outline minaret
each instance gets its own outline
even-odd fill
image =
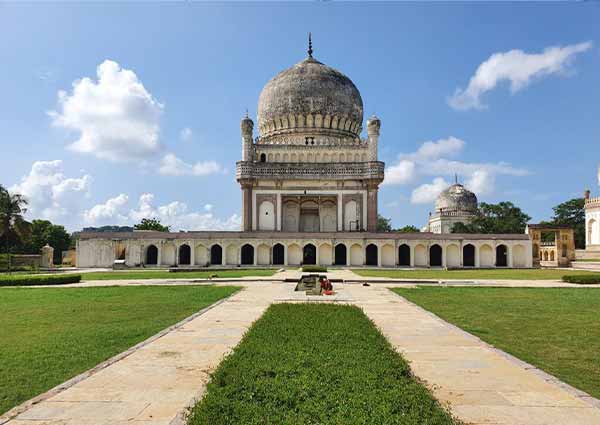
[[[253,160],[253,121],[249,117],[247,111],[245,117],[241,121],[242,147],[242,161],[248,162]]]
[[[368,143],[368,161],[378,161],[378,141],[380,132],[381,122],[377,116],[373,115],[367,122]]]

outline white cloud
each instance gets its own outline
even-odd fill
[[[129,161],[145,159],[159,151],[159,120],[163,107],[146,89],[133,71],[121,68],[115,61],[106,60],[97,67],[97,80],[95,81],[87,77],[74,81],[71,95],[64,91],[58,92],[58,111],[49,111],[55,126],[79,132],[79,139],[68,145],[72,150],[112,161]]]
[[[122,210],[127,203],[129,198],[126,194],[121,194],[113,198],[108,199],[105,203],[94,205],[91,209],[84,211],[83,216],[85,222],[89,224],[106,223],[121,223],[126,221],[127,217],[121,213]]]
[[[434,159],[446,156],[455,156],[463,150],[465,146],[465,142],[462,140],[452,136],[451,136],[446,139],[441,139],[437,141],[426,141],[421,146],[412,156],[413,158],[424,159]]]
[[[32,218],[41,218],[51,220],[68,220],[79,211],[82,197],[88,196],[92,177],[86,174],[78,178],[66,177],[63,173],[63,163],[60,159],[51,161],[35,161],[28,175],[24,176],[19,183],[9,188],[10,192],[22,194],[29,201],[27,217]]]
[[[495,88],[497,84],[505,81],[510,82],[511,93],[515,93],[528,85],[535,79],[554,74],[565,74],[569,66],[577,54],[588,50],[593,46],[591,41],[572,45],[547,47],[542,53],[528,53],[517,49],[506,52],[494,53],[487,60],[480,64],[475,73],[471,78],[466,89],[456,89],[455,94],[448,99],[449,104],[453,109],[464,110],[473,108],[480,109],[487,107],[481,101],[480,97],[485,93]]]
[[[192,128],[186,127],[180,131],[180,139],[185,142],[187,142],[191,141],[193,134],[193,133],[191,129]]]
[[[495,178],[493,174],[488,170],[484,169],[480,169],[473,172],[469,179],[465,184],[469,189],[478,195],[486,195],[491,194],[493,190],[495,185]]]
[[[440,177],[436,177],[431,184],[423,184],[418,187],[414,189],[411,195],[411,202],[415,204],[427,203],[431,203],[435,201],[439,194],[450,185],[447,181]]]
[[[189,164],[177,157],[171,153],[167,153],[160,162],[159,173],[163,175],[176,176],[192,175],[195,176],[204,176],[221,172],[224,172],[223,168],[215,161],[196,162],[195,164]]]
[[[414,162],[410,160],[401,160],[396,164],[386,167],[384,180],[385,184],[406,184],[411,182],[415,178],[416,174],[416,166]]]
[[[185,230],[241,230],[241,218],[236,214],[224,219],[215,216],[212,212],[212,206],[208,209],[204,207],[205,212],[190,211],[186,203],[178,201],[174,201],[164,205],[154,206],[154,194],[146,193],[140,196],[137,208],[131,209],[128,205],[128,198],[126,194],[121,194],[114,198],[109,199],[105,203],[97,205],[84,213],[84,218],[88,224],[98,225],[103,224],[136,224],[144,218],[158,218],[163,224],[171,226],[172,231]]]
[[[384,184],[391,185],[407,185],[432,176],[440,178],[431,183],[423,184],[416,189],[411,197],[411,202],[416,203],[428,202],[436,197],[432,194],[441,192],[442,176],[453,177],[457,175],[466,180],[465,186],[479,195],[488,195],[494,192],[496,175],[524,176],[529,174],[528,170],[521,168],[515,167],[505,162],[490,163],[466,162],[447,158],[457,156],[466,148],[466,143],[462,140],[455,137],[449,137],[441,140],[423,142],[415,152],[399,155],[397,163],[390,165],[387,169]]]

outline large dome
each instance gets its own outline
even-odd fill
[[[457,212],[474,213],[477,209],[477,203],[478,203],[476,195],[472,192],[466,189],[463,185],[457,183],[452,185],[441,193],[436,200],[436,212]]]
[[[340,72],[309,57],[290,68],[279,73],[267,83],[260,94],[258,106],[258,126],[262,138],[280,134],[302,133],[327,134],[345,138],[358,138],[361,131],[363,116],[363,103],[359,91],[351,80]]]

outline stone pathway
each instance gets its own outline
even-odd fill
[[[105,425],[111,424],[170,425],[182,424],[184,412],[202,396],[210,373],[241,339],[244,333],[272,302],[326,301],[359,305],[402,355],[408,360],[415,375],[427,383],[441,403],[450,406],[454,415],[471,424],[541,425],[558,424],[587,425],[600,424],[600,401],[579,392],[536,369],[493,348],[388,290],[388,284],[378,284],[367,287],[357,284],[337,284],[334,297],[311,297],[293,291],[294,283],[271,283],[255,281],[245,283],[245,289],[179,327],[152,341],[123,358],[62,391],[58,391],[27,409],[6,424],[13,425]]]
[[[477,338],[453,326],[379,285],[366,288],[361,286],[348,285],[348,290],[356,302],[375,323],[394,346],[410,363],[413,373],[428,384],[442,404],[449,404],[453,414],[470,424],[543,425],[589,425],[600,424],[600,412],[598,401],[561,383],[554,378],[484,343]]]
[[[35,405],[8,422],[9,425],[113,425],[131,424],[140,425],[168,425],[181,423],[182,412],[202,396],[209,374],[240,340],[252,323],[260,317],[276,296],[286,289],[282,284],[256,283],[249,286],[203,314],[137,350],[128,356]]]

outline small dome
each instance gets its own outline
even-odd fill
[[[467,189],[462,185],[458,183],[455,183],[442,192],[438,197],[435,204],[436,212],[450,211],[470,213],[474,213],[477,209],[478,202],[475,194]]]
[[[285,134],[301,132],[323,133],[343,137],[358,137],[362,128],[363,112],[363,103],[359,91],[351,80],[340,72],[310,57],[279,73],[267,83],[260,94],[257,115],[261,138],[277,134]]]

